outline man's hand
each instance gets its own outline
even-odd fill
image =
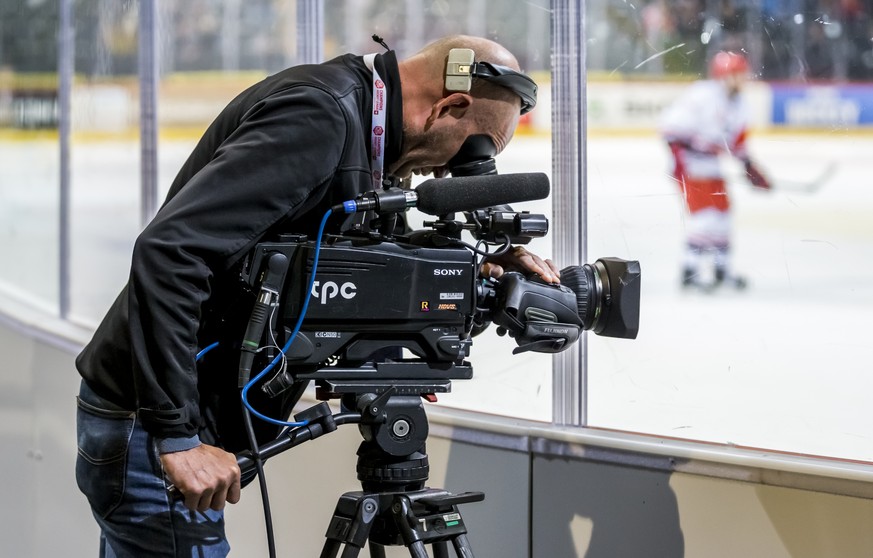
[[[534,273],[538,275],[545,281],[549,283],[558,283],[560,279],[560,272],[553,262],[548,259],[544,260],[538,256],[529,252],[523,246],[516,246],[500,256],[492,256],[487,258],[481,269],[481,275],[485,277],[499,278],[504,273],[508,271],[517,271],[525,274]]]
[[[184,495],[186,508],[203,512],[209,509],[222,510],[227,502],[234,504],[239,501],[241,488],[240,479],[240,472],[235,455],[210,445],[203,444],[190,450],[161,454],[160,458],[165,474],[170,482]]]

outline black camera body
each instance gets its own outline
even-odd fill
[[[287,328],[294,324],[308,299],[306,318],[286,355],[289,365],[319,365],[337,357],[349,364],[367,362],[374,352],[389,347],[402,347],[428,362],[461,363],[467,355],[470,342],[464,329],[476,311],[477,294],[475,281],[476,265],[473,254],[466,249],[429,247],[349,236],[331,236],[320,246],[319,263],[311,292],[306,292],[317,245],[303,236],[289,235],[274,243],[260,243],[253,252],[250,269],[263,269],[268,258],[277,253],[284,254],[289,262],[286,282],[280,295],[279,318]],[[255,288],[258,280],[257,274],[244,274],[244,278]]]
[[[276,347],[286,344],[301,313],[306,316],[284,356],[286,369],[263,388],[273,396],[297,381],[316,380],[334,382],[332,389],[361,390],[360,382],[373,392],[391,388],[402,393],[404,381],[423,394],[448,391],[449,380],[472,378],[472,368],[468,361],[473,337],[493,322],[502,336],[507,334],[517,342],[515,353],[530,351],[552,353],[563,351],[576,342],[584,330],[614,337],[635,338],[639,324],[639,263],[612,258],[562,270],[563,285],[548,284],[536,277],[510,271],[495,279],[480,278],[476,249],[460,241],[460,231],[469,230],[481,243],[506,243],[510,237],[517,243],[545,234],[547,223],[545,216],[511,212],[507,206],[465,212],[466,222],[456,221],[453,214],[424,224],[430,228],[403,235],[386,235],[371,231],[328,236],[319,244],[304,235],[285,235],[274,242],[259,243],[251,253],[241,276],[250,289],[275,291],[270,329],[274,332]],[[311,291],[308,287],[317,252],[319,258]],[[405,349],[413,358],[402,358],[400,349]]]

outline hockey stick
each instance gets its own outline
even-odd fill
[[[809,180],[799,180],[777,179],[773,179],[773,189],[777,191],[803,193],[808,194],[817,192],[831,179],[837,167],[836,161],[830,161],[822,171],[816,176]]]
[[[772,190],[787,193],[796,193],[809,194],[814,193],[821,189],[832,177],[837,167],[836,161],[830,161],[822,171],[810,180],[802,180],[779,178],[775,178],[771,179]],[[744,173],[734,177],[733,182],[749,182]]]

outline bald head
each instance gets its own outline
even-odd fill
[[[448,53],[451,49],[460,48],[469,48],[475,52],[477,60],[507,66],[517,71],[521,70],[514,55],[501,45],[493,41],[479,37],[463,35],[455,35],[439,39],[423,47],[415,56],[421,56],[435,63],[437,67],[443,70]]]
[[[493,41],[479,37],[464,35],[454,35],[439,39],[427,45],[414,55],[411,60],[417,59],[424,66],[429,68],[433,75],[438,76],[443,87],[446,68],[449,52],[453,49],[469,49],[473,50],[477,62],[488,62],[496,65],[508,67],[516,71],[520,70],[516,57],[503,46]],[[470,93],[477,98],[486,98],[501,101],[512,104],[519,99],[517,95],[510,90],[482,79],[473,79],[473,83]]]
[[[410,57],[398,63],[401,81],[404,129],[401,159],[391,170],[398,176],[405,177],[411,172],[424,174],[439,173],[470,135],[485,135],[491,138],[498,152],[502,151],[513,135],[518,122],[521,106],[521,98],[512,90],[479,78],[473,78],[470,92],[445,90],[446,67],[450,49],[473,49],[476,62],[485,62],[519,71],[517,59],[502,45],[484,38],[462,35],[455,35],[433,41]]]

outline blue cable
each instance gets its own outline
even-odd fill
[[[267,416],[255,410],[248,401],[247,396],[249,389],[272,369],[284,356],[298,333],[307,312],[313,286],[320,253],[320,247],[324,229],[332,212],[329,208],[323,217],[317,235],[312,270],[303,305],[294,329],[285,345],[277,356],[256,376],[245,385],[242,391],[242,400],[246,408],[255,416],[267,422],[281,426],[294,427],[305,426],[310,421],[294,422],[282,421]]]
[[[195,362],[201,360],[204,355],[208,352],[215,348],[219,345],[219,342],[214,342],[201,350],[197,354],[195,358]]]

